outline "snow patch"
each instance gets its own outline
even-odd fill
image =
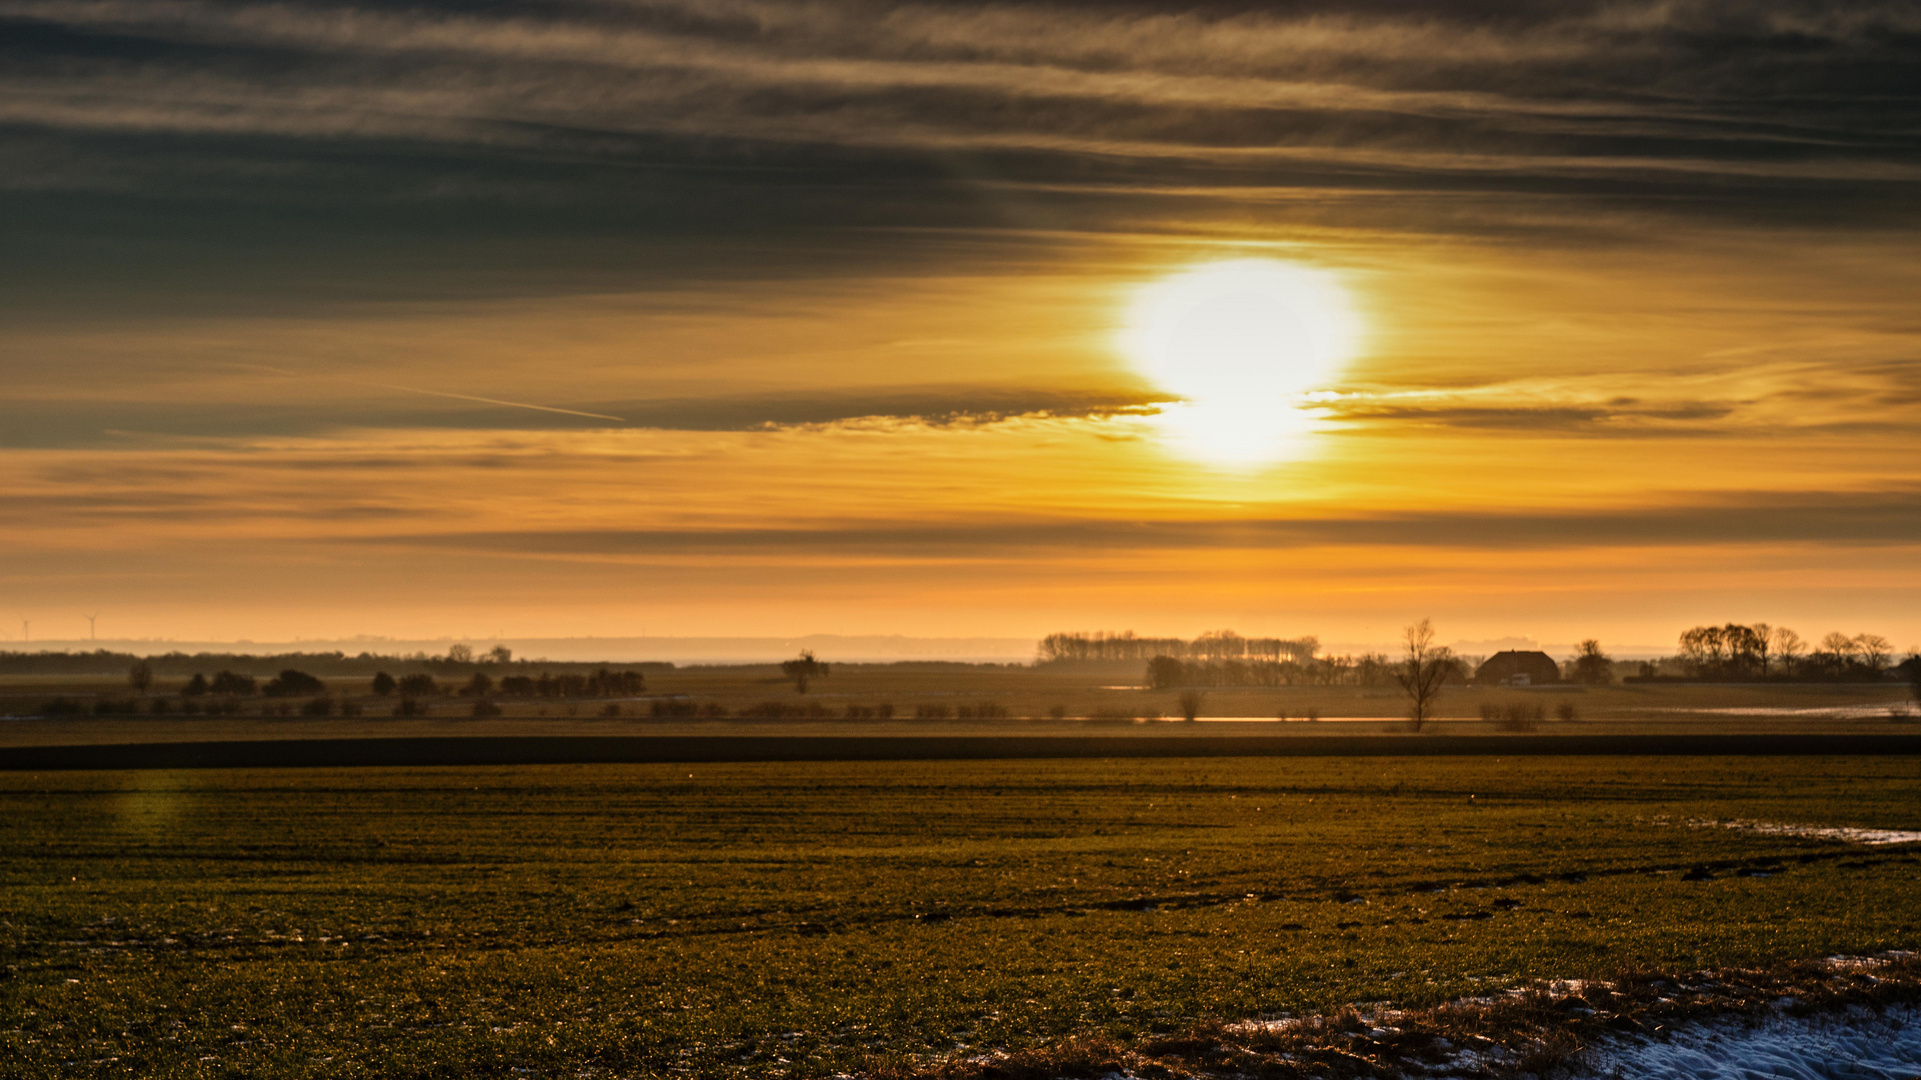
[[[1687,1025],[1663,1037],[1610,1039],[1589,1047],[1575,1076],[1644,1080],[1904,1080],[1921,1075],[1921,1009],[1899,1005],[1878,1013],[1858,1006],[1840,1013],[1801,1017],[1776,1014],[1757,1017],[1733,1017]]]
[[[1731,820],[1691,819],[1688,823],[1691,827],[1702,828],[1718,827],[1765,834],[1830,839],[1866,845],[1883,845],[1921,842],[1921,831],[1868,829],[1863,828],[1815,826],[1745,820]]]
[[[1906,702],[1895,701],[1871,704],[1811,707],[1785,707],[1757,706],[1702,708],[1662,708],[1649,711],[1692,715],[1847,720],[1879,719],[1900,717],[1909,718],[1921,716],[1921,708]]]

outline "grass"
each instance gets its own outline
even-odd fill
[[[1388,999],[1416,1006],[1538,978],[1749,964],[1921,944],[1914,854],[1688,825],[1694,818],[1916,828],[1921,762],[1905,759],[1223,759],[241,771],[0,775],[0,1059],[14,1075],[281,1076],[800,1076],[879,1070],[1080,1039],[1131,1045],[1202,1023]],[[1739,866],[1781,868],[1770,877],[1737,877]]]

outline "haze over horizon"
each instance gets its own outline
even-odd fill
[[[495,629],[493,638],[870,636],[1030,638],[1076,628],[1193,636],[1211,629],[1375,643],[1428,616],[1446,639],[1665,643],[1695,623],[1760,622],[1921,642],[1921,264],[1917,264],[1921,15],[1911,3],[999,3],[713,0],[400,3],[0,0],[0,324],[0,499],[9,509],[0,597],[7,638],[84,638],[88,613],[115,637],[263,641]]]

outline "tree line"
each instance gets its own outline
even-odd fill
[[[1207,633],[1193,639],[1139,637],[1132,632],[1056,633],[1043,638],[1039,647],[1039,662],[1141,660],[1159,657],[1203,662],[1310,663],[1319,649],[1319,639],[1311,636],[1293,639],[1243,637],[1230,629]]]
[[[0,674],[99,674],[126,671],[134,664],[145,662],[156,676],[174,678],[222,668],[259,679],[290,668],[325,677],[371,675],[378,671],[423,672],[447,678],[483,671],[495,674],[549,669],[589,672],[603,665],[603,661],[580,662],[515,659],[511,649],[501,645],[482,651],[458,643],[442,654],[420,652],[403,654],[347,653],[336,651],[263,654],[202,652],[191,654],[177,651],[149,656],[105,650],[74,652],[33,652],[0,650]],[[676,665],[659,660],[627,665],[643,671],[672,671]]]
[[[1150,688],[1202,687],[1209,688],[1312,686],[1357,686],[1376,687],[1396,685],[1401,663],[1383,654],[1371,653],[1354,656],[1318,657],[1305,662],[1287,661],[1185,660],[1167,655],[1156,655],[1148,661],[1145,678]],[[1440,677],[1447,683],[1465,683],[1472,674],[1465,661],[1450,655]]]
[[[1678,658],[1689,679],[1713,681],[1869,682],[1885,680],[1895,666],[1895,650],[1888,638],[1872,633],[1844,634],[1836,631],[1811,644],[1792,629],[1761,623],[1749,624],[1729,623],[1694,627],[1680,634]],[[1921,658],[1911,657],[1900,668],[1905,672],[1909,665],[1921,666]]]
[[[646,690],[643,672],[629,670],[617,671],[604,666],[590,674],[541,672],[538,676],[510,675],[496,679],[484,672],[475,672],[463,685],[444,684],[424,672],[397,677],[383,670],[375,673],[368,688],[375,696],[428,697],[451,693],[469,697],[564,698],[600,698],[638,695]],[[190,699],[204,696],[243,697],[259,693],[267,697],[318,696],[328,694],[328,687],[320,678],[297,669],[286,669],[261,686],[253,676],[222,669],[211,677],[196,671],[178,693]],[[139,660],[128,671],[128,685],[140,695],[149,693],[156,675],[149,661]]]

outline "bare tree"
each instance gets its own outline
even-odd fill
[[[811,679],[828,676],[829,672],[829,665],[818,661],[812,652],[803,650],[797,659],[785,661],[781,665],[781,672],[795,683],[797,693],[806,694]]]
[[[1181,693],[1178,699],[1181,712],[1185,720],[1191,722],[1196,720],[1201,709],[1205,697],[1204,693],[1198,690],[1186,690]]]
[[[1798,633],[1787,627],[1774,627],[1772,634],[1773,652],[1784,674],[1792,674],[1793,670],[1807,650],[1807,645]]]
[[[136,662],[130,669],[128,675],[128,684],[138,694],[146,694],[153,682],[153,671],[149,662],[143,659]]]
[[[1431,716],[1434,703],[1448,674],[1456,668],[1450,649],[1434,644],[1435,633],[1428,618],[1404,629],[1405,654],[1397,672],[1397,680],[1410,699],[1410,718],[1414,732],[1420,731]]]
[[[1758,660],[1761,677],[1766,678],[1770,673],[1773,643],[1773,628],[1765,622],[1757,622],[1749,627],[1753,637],[1755,654]]]
[[[1892,655],[1893,647],[1888,639],[1879,635],[1864,633],[1854,636],[1855,655],[1859,663],[1878,676],[1887,666]]]
[[[1852,663],[1857,659],[1858,646],[1855,639],[1839,632],[1831,632],[1822,638],[1819,651],[1832,657],[1835,664],[1842,667]]]

